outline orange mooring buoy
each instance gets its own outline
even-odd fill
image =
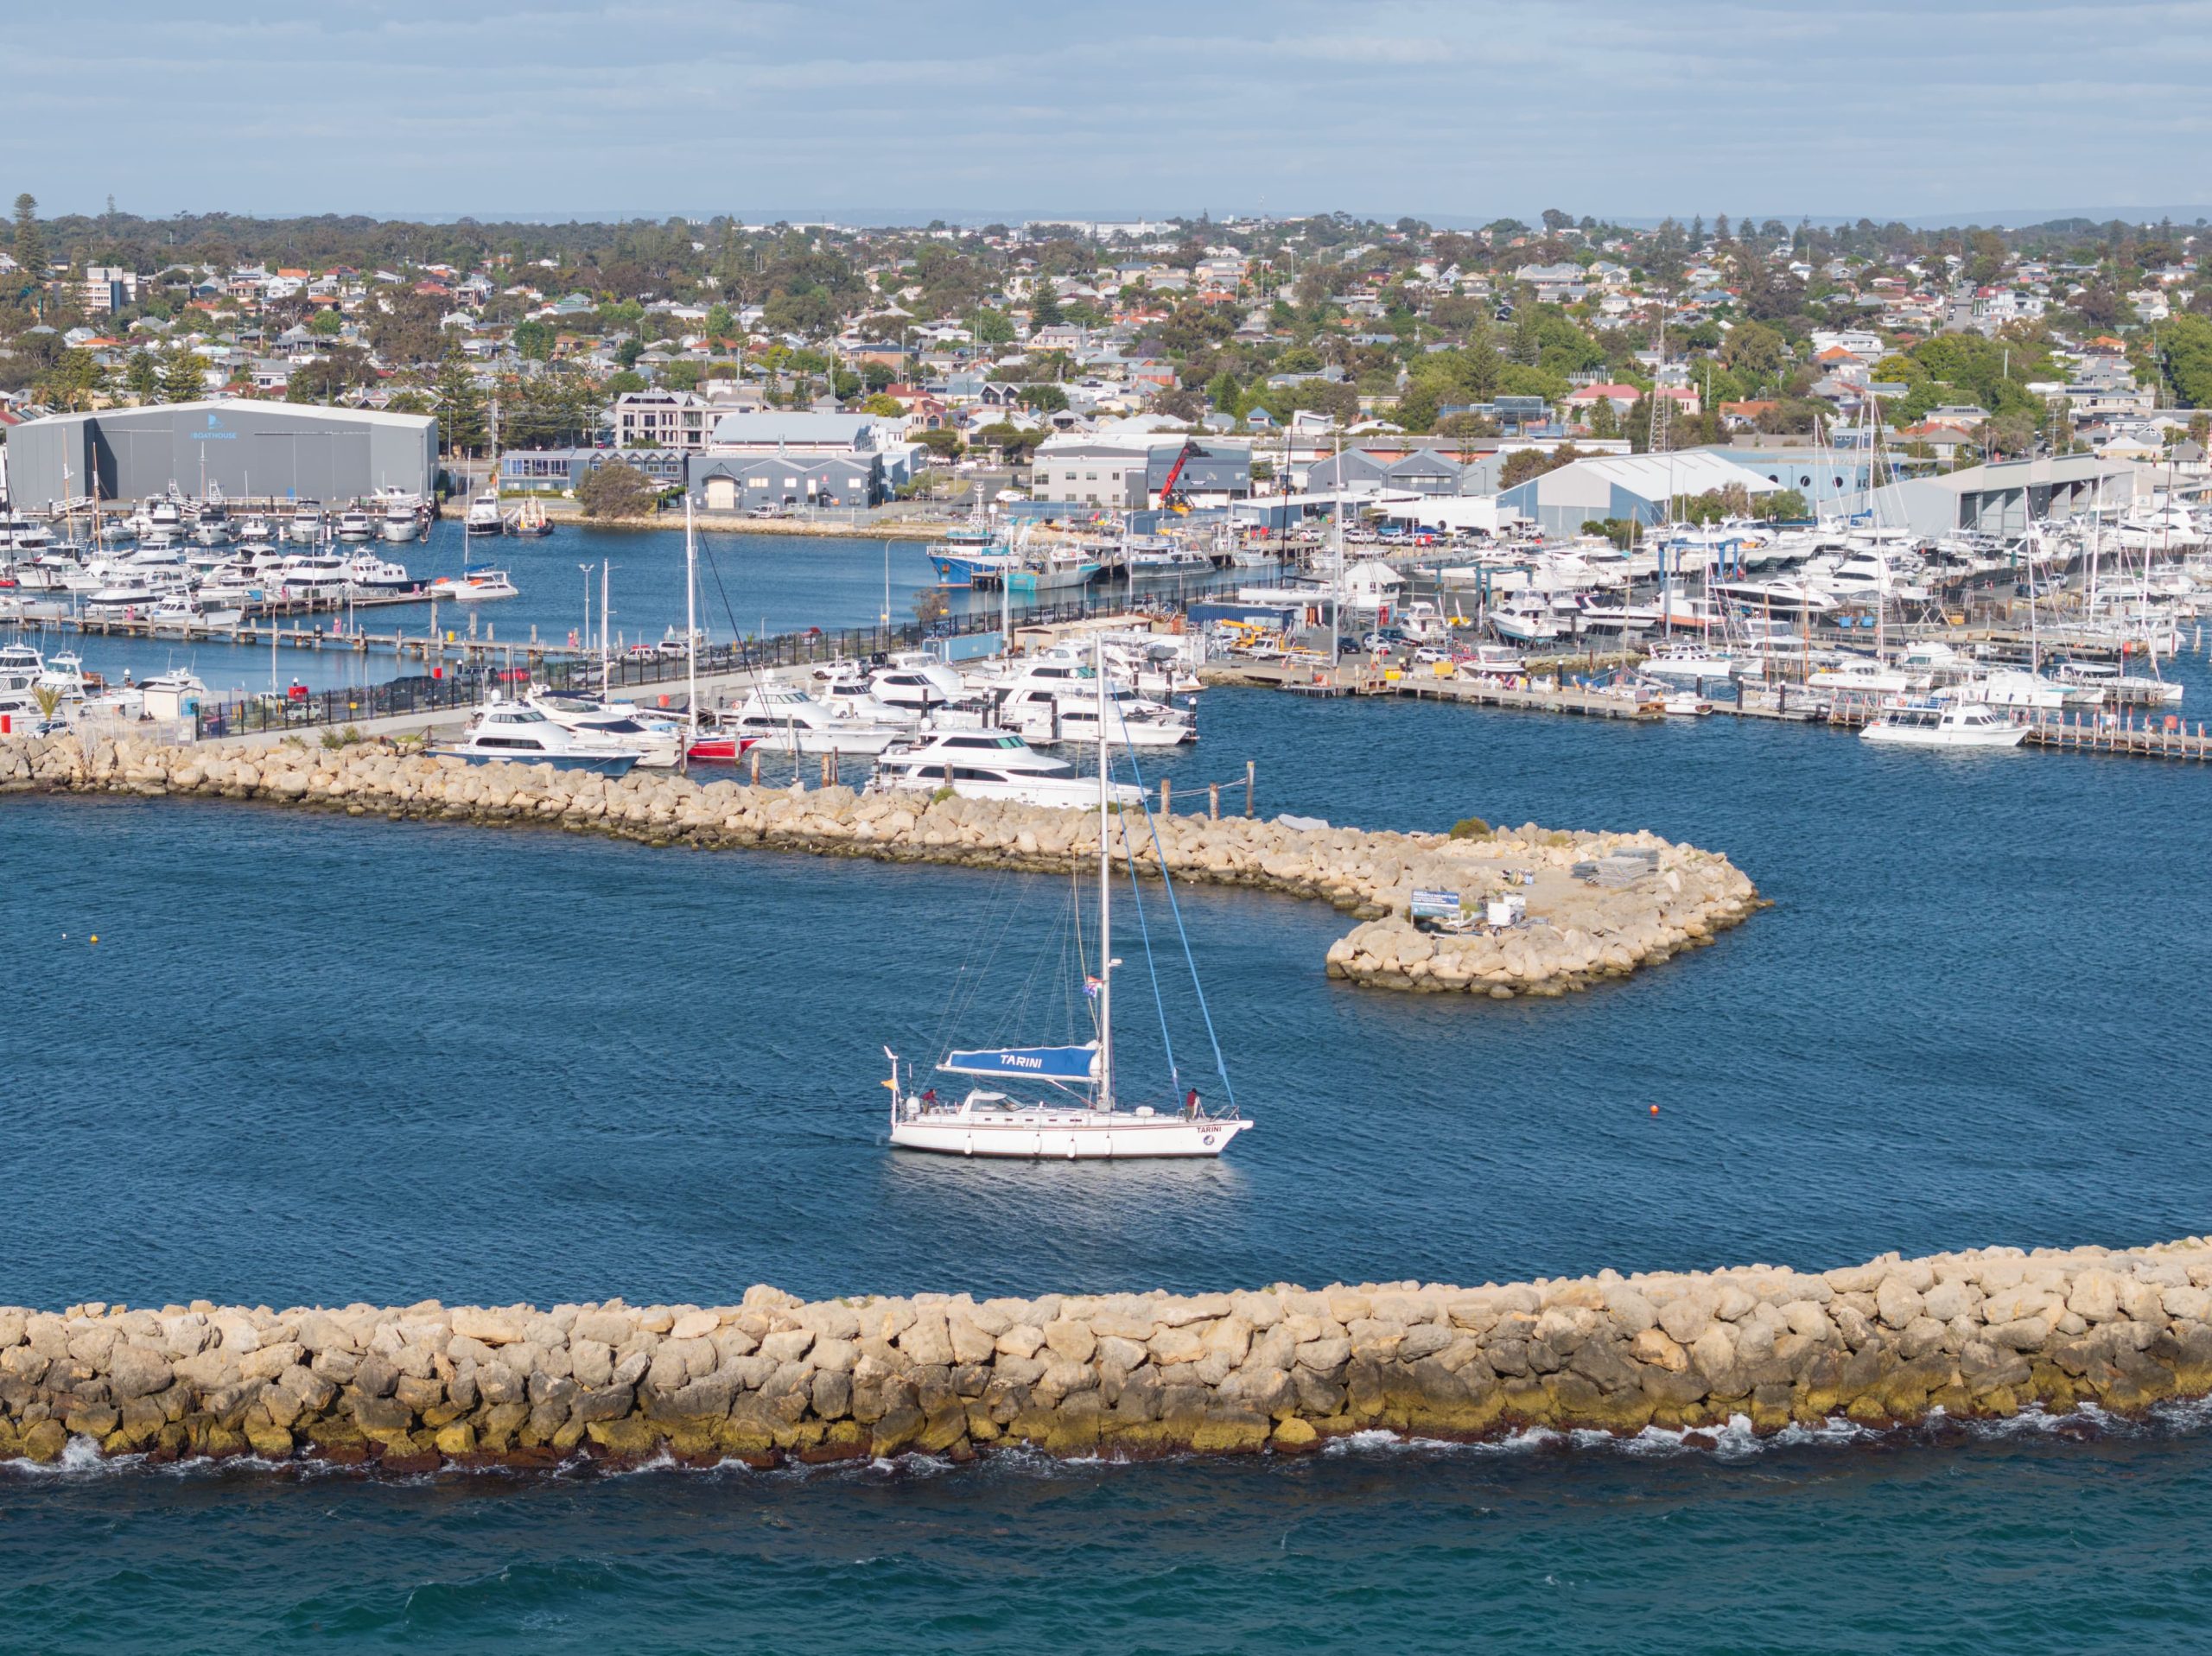
[[[1655,1103],[1649,1107],[1649,1114],[1653,1117],[1656,1117],[1660,1113],[1659,1107]]]

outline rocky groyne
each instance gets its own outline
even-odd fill
[[[1631,1432],[1747,1422],[1758,1433],[1840,1418],[1871,1427],[2095,1404],[2122,1413],[2212,1390],[2212,1243],[2196,1239],[2127,1250],[1995,1248],[1807,1273],[1769,1266],[1462,1287],[1410,1282],[1203,1294],[861,1297],[810,1303],[760,1286],[730,1306],[585,1304],[302,1308],[80,1304],[60,1312],[0,1310],[0,1457],[54,1462],[77,1440],[111,1456],[310,1457],[416,1473],[447,1464],[549,1466],[577,1456],[765,1465],[925,1453],[959,1459],[1008,1444],[1125,1459],[1185,1452],[1299,1452],[1354,1431],[1470,1441],[1529,1428]]]
[[[1322,900],[1364,921],[1327,951],[1329,974],[1378,987],[1511,996],[1560,994],[1703,945],[1760,906],[1753,884],[1723,855],[1643,834],[1576,833],[1527,827],[1453,835],[1298,825],[1290,820],[1158,816],[1157,842],[1135,814],[1119,820],[1143,871],[1165,865],[1178,879],[1247,887]],[[372,743],[253,748],[67,737],[0,744],[0,791],[96,792],[245,800],[388,817],[552,826],[663,845],[745,847],[1062,873],[1096,848],[1096,823],[1086,813],[916,793],[871,795],[837,786],[798,790],[636,771],[619,781],[543,766],[476,766]],[[1414,891],[1455,890],[1476,910],[1490,894],[1505,892],[1525,900],[1527,923],[1453,935],[1416,930],[1408,912]]]

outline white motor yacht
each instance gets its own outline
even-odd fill
[[[1818,617],[1835,609],[1835,600],[1826,592],[1807,582],[1780,578],[1767,580],[1744,580],[1713,582],[1709,589],[1714,598],[1753,615],[1783,618]]]
[[[495,491],[486,490],[475,497],[468,504],[464,519],[465,533],[471,537],[496,536],[505,532],[505,524],[501,514],[499,498]]]
[[[1695,644],[1666,645],[1654,650],[1640,665],[1639,671],[1649,677],[1670,682],[1698,683],[1728,679],[1735,665],[1727,658]]]
[[[219,599],[210,602],[202,593],[175,592],[159,600],[148,612],[146,618],[156,631],[177,630],[184,632],[237,625],[244,617],[241,607],[225,605]]]
[[[342,602],[352,587],[345,561],[334,555],[309,554],[288,556],[270,575],[273,596],[284,602],[334,605]]]
[[[118,570],[106,583],[88,594],[84,600],[86,611],[110,614],[149,609],[162,599],[184,587],[183,572],[158,569]]]
[[[728,737],[750,739],[744,744],[788,754],[878,755],[893,744],[912,734],[911,724],[867,720],[822,702],[799,688],[766,682],[751,692],[739,708],[719,715],[716,728]]]
[[[1830,691],[1847,691],[1890,697],[1927,688],[1928,676],[1915,674],[1871,657],[1847,656],[1831,664],[1820,667],[1808,674],[1805,682],[1809,688]]]
[[[870,790],[909,790],[932,793],[946,786],[962,796],[1079,808],[1096,802],[1098,782],[1080,776],[1069,763],[1036,752],[1020,736],[998,730],[939,731],[889,746],[878,755]],[[1109,797],[1114,802],[1134,807],[1143,803],[1140,790],[1127,784],[1114,784]]]
[[[211,547],[226,546],[235,543],[238,537],[236,527],[219,501],[211,500],[200,507],[192,524],[191,539],[199,545]]]
[[[311,545],[319,543],[324,536],[327,525],[327,521],[319,502],[302,498],[295,504],[291,515],[284,523],[285,537],[295,544]]]
[[[1104,703],[1108,737],[1113,743],[1136,747],[1174,747],[1196,741],[1195,720],[1187,710],[1139,697],[1110,682],[1102,687],[1091,669],[1062,661],[1036,660],[1018,663],[1013,674],[999,681],[990,694],[1014,721],[1029,727],[1033,714],[1044,714],[1048,742],[1072,741],[1095,745],[1098,739],[1099,707]]]
[[[361,597],[410,593],[420,585],[402,564],[364,553],[342,561],[341,571],[353,593]]]
[[[388,503],[381,517],[378,531],[381,539],[387,543],[402,544],[411,543],[420,538],[423,528],[418,504],[410,498],[395,498]]]
[[[631,702],[606,701],[594,696],[557,693],[533,687],[524,701],[570,734],[595,741],[605,740],[639,750],[638,765],[645,768],[674,768],[683,758],[684,726],[678,721],[648,714]]]
[[[1958,705],[1984,705],[2002,709],[2044,713],[2058,712],[2070,706],[2081,708],[2101,704],[2101,691],[2089,687],[2062,685],[2031,671],[2018,669],[1993,669],[1978,678],[1952,686],[1943,693],[1944,698]]]
[[[871,676],[871,690],[876,701],[917,715],[963,696],[968,692],[958,674],[938,661],[906,655]]]
[[[350,543],[360,543],[374,540],[377,536],[377,522],[366,511],[355,508],[342,511],[336,519],[334,531],[336,540]]]
[[[238,525],[238,540],[241,545],[268,546],[277,538],[277,524],[270,517],[258,512],[245,517]]]
[[[1860,731],[1860,739],[1872,743],[1926,747],[1977,748],[2011,748],[2021,745],[2028,733],[2026,726],[2016,724],[1989,706],[1972,702],[1953,702],[1936,705],[1891,707]]]
[[[484,705],[459,742],[430,748],[434,756],[461,758],[474,764],[508,763],[551,765],[557,769],[585,771],[613,778],[625,775],[639,762],[640,748],[572,733],[555,723],[540,709],[511,701],[495,700]]]
[[[1520,644],[1550,643],[1559,638],[1569,625],[1553,612],[1548,601],[1531,594],[1522,594],[1491,609],[1488,625],[1499,638]]]

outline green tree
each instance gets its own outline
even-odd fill
[[[343,329],[343,320],[335,309],[325,308],[317,311],[309,320],[307,325],[308,332],[321,338],[334,338],[340,334]]]
[[[450,449],[470,455],[482,452],[488,441],[488,417],[486,395],[477,384],[471,366],[457,354],[442,362],[432,388],[439,410],[440,435]]]
[[[605,389],[609,395],[618,396],[625,393],[642,390],[647,388],[647,383],[642,375],[626,370],[614,373],[605,381]]]
[[[131,396],[141,403],[151,403],[160,393],[161,374],[153,355],[145,350],[137,350],[129,356],[125,370],[125,384]]]
[[[645,473],[622,460],[610,460],[592,469],[578,486],[577,496],[584,517],[596,520],[641,517],[652,511],[658,496],[658,487]]]
[[[1501,491],[1543,475],[1584,456],[1582,452],[1570,443],[1550,451],[1531,448],[1518,449],[1507,455],[1500,468],[1498,485]]]
[[[66,350],[39,379],[38,389],[42,400],[69,411],[84,411],[91,407],[94,396],[106,387],[108,373],[89,352],[80,349]]]
[[[1720,350],[1721,361],[1742,379],[1753,385],[1767,384],[1777,375],[1783,363],[1785,341],[1777,330],[1759,322],[1748,320],[1738,323],[1729,333]]]
[[[556,338],[556,329],[542,320],[530,319],[517,324],[512,331],[512,342],[518,356],[529,360],[547,361],[550,359]]]
[[[1019,395],[1019,401],[1024,406],[1043,412],[1062,410],[1069,406],[1065,390],[1055,384],[1035,384],[1024,386]]]
[[[194,352],[179,351],[169,353],[160,370],[160,390],[164,402],[172,403],[195,401],[204,395],[206,387],[203,376],[208,365],[207,358]]]
[[[704,332],[708,337],[719,339],[729,338],[738,333],[739,330],[735,317],[725,304],[717,301],[710,307],[704,322]]]
[[[28,191],[15,198],[12,255],[29,279],[42,282],[47,276],[48,258],[37,216],[37,201]]]
[[[975,320],[974,334],[978,344],[1001,345],[1011,343],[1016,336],[1013,322],[1004,313],[994,308],[984,308],[977,313]]]
[[[950,428],[941,428],[922,432],[916,440],[938,458],[948,460],[957,459],[963,451],[963,445],[957,431]]]
[[[1805,496],[1794,487],[1764,495],[1758,501],[1759,517],[1767,521],[1800,521],[1808,518],[1811,513]]]
[[[643,341],[633,336],[622,340],[613,352],[616,362],[625,370],[633,369],[645,349]]]

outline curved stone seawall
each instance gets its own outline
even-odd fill
[[[1135,835],[1140,868],[1166,865],[1178,879],[1250,887],[1326,901],[1367,921],[1328,950],[1329,974],[1385,988],[1553,996],[1705,944],[1761,906],[1753,884],[1724,856],[1642,834],[1547,832],[1533,824],[1480,837],[1290,826],[1281,821],[1159,816],[1159,853],[1136,814],[1120,830]],[[661,845],[753,846],[829,854],[1060,872],[1096,849],[1095,820],[1085,812],[910,793],[873,796],[836,786],[804,791],[635,771],[620,781],[543,766],[477,766],[365,743],[340,748],[181,746],[66,736],[0,746],[0,790],[217,796],[409,818],[552,825]],[[1406,915],[1415,889],[1454,889],[1471,902],[1508,887],[1510,875],[1526,875],[1527,926],[1451,936],[1417,932]],[[1573,871],[1602,864],[1618,884],[1597,885]]]
[[[1748,1420],[1758,1432],[1842,1416],[1869,1426],[2095,1402],[2120,1412],[2212,1390],[2212,1244],[2196,1238],[2129,1251],[1993,1249],[1807,1273],[1766,1266],[1463,1288],[1408,1283],[1197,1295],[857,1298],[813,1303],[756,1286],[734,1307],[594,1305],[222,1310],[202,1303],[153,1310],[88,1303],[62,1313],[0,1310],[0,1456],[55,1461],[74,1437],[113,1455],[312,1456],[417,1472],[444,1463],[548,1465],[580,1453],[632,1462],[666,1451],[688,1461],[815,1462],[919,1451],[962,1458],[993,1445],[1028,1444],[1058,1455],[1297,1451],[1355,1431],[1468,1440],[1529,1427],[1630,1431]]]

